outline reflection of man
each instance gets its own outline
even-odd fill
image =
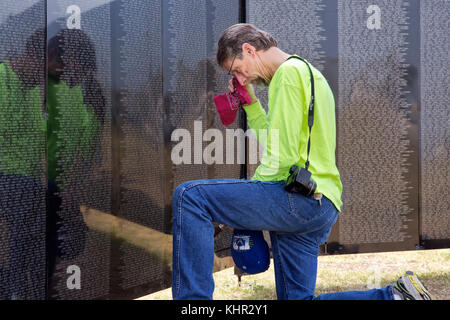
[[[93,140],[99,128],[100,114],[95,114],[98,106],[89,103],[90,95],[96,94],[90,87],[86,89],[86,84],[96,83],[94,77],[95,73],[95,54],[92,45],[87,37],[81,30],[70,29],[63,29],[56,36],[49,40],[48,47],[48,72],[47,95],[47,105],[48,119],[47,132],[49,180],[57,184],[59,188],[63,187],[67,182],[65,178],[72,168],[78,157],[86,157],[90,155],[90,148]],[[83,90],[87,93],[85,98]]]
[[[8,254],[5,260],[0,261],[0,298],[5,299],[28,298],[42,298],[45,286],[45,234],[46,208],[45,199],[46,191],[44,182],[45,164],[45,128],[43,87],[45,78],[42,67],[44,63],[44,48],[45,34],[42,30],[38,30],[35,34],[28,39],[25,50],[20,56],[0,63],[0,223]]]
[[[248,24],[238,24],[228,28],[219,39],[217,58],[219,65],[236,76],[241,85],[246,85],[252,100],[251,104],[244,106],[251,129],[277,130],[279,134],[279,141],[269,140],[263,141],[265,149],[261,163],[251,180],[221,179],[188,181],[178,186],[173,195],[173,278],[172,291],[174,299],[211,299],[214,288],[212,273],[214,221],[239,229],[270,230],[274,262],[277,295],[279,299],[362,299],[427,298],[419,292],[425,292],[416,276],[407,274],[394,285],[372,290],[332,293],[314,296],[319,245],[325,242],[341,210],[342,183],[335,161],[336,135],[334,98],[327,81],[319,71],[311,66],[314,79],[314,125],[311,132],[310,171],[317,187],[314,195],[306,196],[300,193],[288,193],[284,187],[291,165],[305,166],[309,133],[308,122],[308,108],[311,91],[309,70],[305,62],[295,58],[287,60],[291,56],[277,48],[277,42],[271,35]],[[269,85],[268,115],[264,110],[255,95],[250,84]]]
[[[49,192],[47,224],[49,233],[48,242],[48,250],[49,256],[48,267],[49,279],[51,280],[57,257],[72,259],[81,253],[84,248],[86,227],[80,212],[80,190],[73,189],[72,182],[78,179],[84,163],[92,167],[93,144],[98,134],[103,115],[104,100],[96,78],[96,65],[94,48],[88,37],[83,31],[74,29],[63,29],[48,41],[48,71],[47,94],[47,110],[48,114],[47,129],[48,187]]]
[[[0,173],[18,174],[39,179],[44,167],[42,162],[45,149],[45,120],[43,116],[44,108],[43,102],[44,100],[42,86],[44,82],[44,73],[39,71],[44,62],[43,57],[43,52],[36,50],[36,45],[43,45],[43,40],[38,38],[44,33],[36,33],[28,42],[24,53],[20,57],[0,63],[0,110],[1,114],[0,123],[1,134],[0,139]]]
[[[35,277],[45,278],[43,270],[28,271],[34,264],[45,265],[37,255],[41,253],[28,250],[40,239],[43,243],[46,232],[47,269],[50,280],[57,258],[72,259],[84,250],[86,227],[80,212],[80,205],[72,195],[70,184],[74,180],[82,163],[90,163],[93,151],[92,147],[102,121],[103,109],[103,97],[95,77],[95,53],[92,45],[86,35],[79,30],[62,30],[48,42],[48,79],[46,108],[43,107],[42,87],[44,75],[36,76],[43,67],[43,53],[37,58],[35,48],[43,47],[44,33],[39,31],[31,37],[24,53],[20,57],[0,63],[0,187],[1,211],[0,218],[7,226],[9,237],[9,261],[7,289],[1,290],[0,294],[6,298],[33,298],[29,293],[31,286],[45,287]],[[48,188],[44,188],[45,156],[47,154]]]

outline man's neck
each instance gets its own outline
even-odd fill
[[[283,51],[276,47],[273,47],[267,50],[268,51],[261,52],[261,57],[264,62],[265,60],[264,70],[262,70],[264,78],[265,78],[270,81],[275,73],[276,71],[282,63],[286,61],[287,58],[291,56]]]

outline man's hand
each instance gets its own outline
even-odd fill
[[[229,82],[228,88],[231,93],[233,93],[235,91],[232,81],[234,79],[230,79]]]
[[[245,87],[247,91],[249,94],[249,96],[252,101],[252,103],[256,102],[258,100],[256,96],[252,85],[248,83],[246,83]],[[232,81],[234,79],[230,79],[229,82],[228,88],[231,93],[233,93],[235,90]]]

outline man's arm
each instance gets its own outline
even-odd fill
[[[266,148],[266,140],[268,125],[268,117],[259,100],[254,101],[252,104],[243,106],[246,113],[249,126],[255,135],[257,140],[263,148]]]
[[[267,129],[267,136],[265,141],[257,140],[265,143],[264,148],[265,148],[261,163],[254,175],[253,179],[273,180],[282,173],[287,175],[290,167],[298,162],[300,158],[300,135],[303,124],[303,119],[306,115],[307,109],[305,102],[305,97],[301,87],[286,82],[281,79],[276,85],[275,95],[269,100],[269,113],[267,117],[259,101],[246,107],[245,106],[251,129]],[[260,138],[264,135],[260,134]]]

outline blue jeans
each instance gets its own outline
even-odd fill
[[[214,289],[213,270],[214,248],[214,228],[211,222],[221,223],[238,229],[269,230],[271,240],[275,273],[276,290],[278,299],[392,299],[392,286],[364,291],[354,291],[324,294],[314,297],[316,280],[319,245],[325,242],[339,214],[331,201],[324,196],[321,205],[314,198],[284,191],[284,181],[263,182],[239,179],[212,179],[188,181],[178,185],[173,194],[173,258],[172,291],[173,299],[212,299]]]

